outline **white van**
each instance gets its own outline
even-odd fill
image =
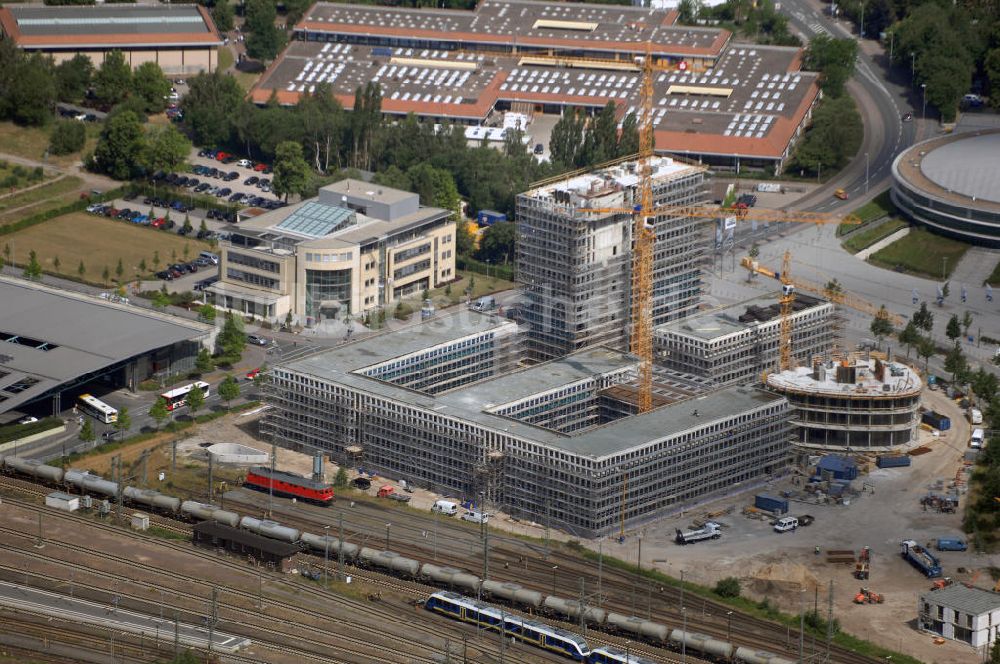
[[[797,517],[783,517],[774,524],[774,531],[781,533],[796,530],[799,524]]]
[[[466,521],[483,524],[489,522],[489,514],[475,511],[467,511],[462,514],[460,518]]]
[[[440,513],[449,516],[455,516],[458,512],[458,507],[457,503],[445,500],[437,500],[434,504],[431,509],[432,512]]]
[[[981,449],[983,446],[985,438],[985,433],[983,429],[979,428],[973,430],[972,435],[970,441],[970,447],[974,449]]]

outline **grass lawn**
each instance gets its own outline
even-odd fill
[[[470,280],[474,280],[473,285],[472,300],[488,294],[507,290],[517,287],[514,282],[487,276],[483,274],[461,270],[457,270],[456,275],[459,281],[451,285],[450,294],[445,292],[447,288],[439,288],[430,290],[430,297],[437,307],[450,306],[465,300],[465,291],[468,287]],[[417,305],[421,304],[420,295],[413,299]]]
[[[60,273],[76,278],[79,264],[82,260],[86,269],[84,280],[100,285],[103,270],[107,266],[113,281],[118,260],[122,260],[125,279],[132,279],[139,271],[139,263],[145,258],[148,273],[154,270],[153,259],[154,251],[158,251],[161,266],[184,258],[184,247],[188,247],[188,257],[192,258],[210,247],[205,242],[154,229],[83,213],[72,213],[45,222],[5,237],[1,241],[11,248],[14,259],[19,265],[26,264],[30,250],[35,250],[44,270],[53,273]],[[60,259],[60,269],[55,268],[55,257]]]
[[[920,228],[915,228],[910,234],[875,253],[869,259],[873,264],[892,269],[901,267],[903,271],[920,275],[935,279],[941,279],[945,258],[947,260],[945,276],[950,275],[970,245],[934,234]]]
[[[10,122],[0,122],[0,152],[11,154],[45,163],[55,166],[64,168],[72,165],[80,160],[80,155],[93,150],[102,127],[101,123],[85,123],[87,130],[87,140],[81,153],[75,153],[67,155],[50,155],[46,158],[45,153],[49,145],[49,137],[53,125],[41,128],[35,127],[22,127]]]
[[[878,195],[871,201],[863,205],[852,211],[853,215],[859,218],[862,225],[869,223],[873,221],[889,215],[895,214],[896,209],[890,199],[890,195],[888,189]],[[837,232],[838,236],[849,232],[853,229],[857,228],[857,225],[839,224]]]
[[[991,274],[987,279],[987,283],[988,283],[992,286],[996,286],[1000,285],[1000,262],[998,262]]]
[[[866,248],[906,226],[906,222],[900,219],[892,219],[875,227],[862,230],[848,238],[843,244],[846,249],[852,253],[856,253]]]
[[[80,192],[84,191],[82,179],[68,175],[46,185],[8,197],[0,199],[0,225],[10,223],[45,210],[61,206],[78,199]]]
[[[218,50],[218,58],[217,71],[224,72],[232,66],[235,60],[232,50],[228,46],[224,46]]]

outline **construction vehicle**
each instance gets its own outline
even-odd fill
[[[719,539],[721,536],[721,529],[720,525],[714,522],[706,522],[702,528],[683,532],[679,529],[676,529],[675,543],[684,545],[710,539]]]
[[[901,542],[901,554],[903,558],[907,560],[927,577],[932,578],[940,577],[942,572],[939,560],[925,548],[919,545],[913,540],[905,540]]]
[[[871,564],[871,555],[870,548],[866,546],[862,550],[855,565],[854,575],[857,580],[867,580],[870,578]]]
[[[880,604],[884,602],[884,596],[865,587],[862,587],[856,595],[854,599],[854,603],[859,604]]]

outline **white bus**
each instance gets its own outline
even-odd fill
[[[84,394],[79,397],[78,405],[79,410],[103,423],[107,424],[116,423],[118,416],[118,411],[114,408],[89,394]]]
[[[191,390],[196,388],[200,389],[207,399],[210,395],[210,386],[207,382],[197,381],[197,382],[176,388],[160,395],[165,400],[168,411],[172,411],[178,409],[186,404],[187,397]]]

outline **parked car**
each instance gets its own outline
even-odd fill
[[[155,274],[156,278],[163,280],[169,281],[173,278],[169,270],[164,270],[158,272]]]
[[[253,170],[257,172],[262,172],[266,170],[269,170],[270,168],[267,164],[263,163],[258,163],[253,166]]]
[[[178,229],[177,233],[180,235],[185,236],[190,232],[191,232],[187,227],[183,226],[182,226]]]
[[[260,374],[261,370],[260,368],[256,368],[249,371],[246,375],[246,380],[253,380]]]
[[[31,416],[25,416],[17,421],[18,424],[28,424],[38,422],[38,418]]]
[[[235,171],[231,171],[224,177],[224,181],[230,182],[239,179],[240,176],[239,173]]]
[[[232,194],[232,190],[227,187],[220,189],[216,192],[216,196],[221,198],[230,196]]]
[[[248,186],[253,185],[255,185],[259,180],[260,179],[256,176],[251,176],[244,180],[243,184]]]
[[[247,342],[254,345],[262,346],[266,346],[269,342],[266,338],[251,334],[247,334]]]
[[[246,159],[241,159],[237,162],[237,166],[245,168],[249,168],[252,167],[252,163],[250,160]]]
[[[207,183],[202,183],[198,185],[195,189],[196,194],[197,193],[202,193],[209,189],[211,185],[210,184],[206,182]]]
[[[534,146],[534,154],[539,154],[537,155],[543,154],[544,150],[544,147],[542,143],[539,143]]]
[[[913,120],[913,116],[911,112],[907,112],[903,114],[901,118],[902,122],[910,122]]]

